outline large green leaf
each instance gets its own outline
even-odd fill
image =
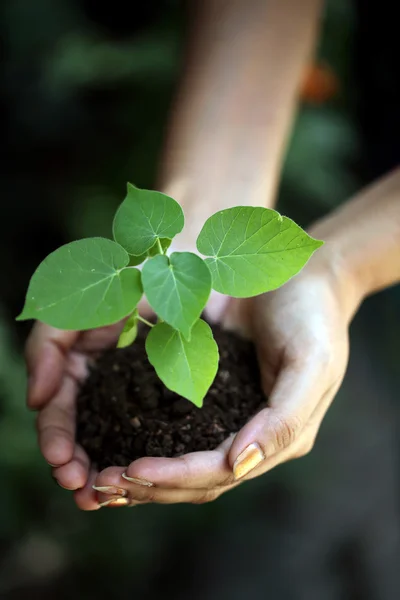
[[[193,327],[190,341],[185,340],[180,333],[165,323],[161,323],[152,328],[146,339],[146,349],[150,363],[154,366],[158,376],[168,388],[191,401],[200,408],[205,396],[215,377],[218,367],[219,354],[217,345],[213,337],[210,327],[203,320],[198,320]]]
[[[221,293],[235,297],[251,297],[278,288],[299,272],[305,265],[315,250],[324,243],[311,237],[289,218],[283,217],[274,210],[257,207],[236,207],[218,212],[207,220],[200,233],[197,242],[199,252],[209,257],[206,262],[212,274],[213,288]]]
[[[123,248],[113,241],[103,238],[89,238],[64,245],[49,255],[39,266],[32,277],[28,290],[24,308],[18,320],[37,319],[60,329],[85,330],[115,323],[133,311],[139,301],[142,294],[141,276],[139,270],[129,266],[129,256]]]
[[[162,255],[155,256],[147,261],[143,267],[142,278],[144,292],[150,305],[160,318],[182,333],[185,338],[189,340],[192,327],[200,316],[208,300],[211,290],[211,274],[205,263],[199,256],[188,252],[180,253],[176,252],[169,257]]]
[[[183,229],[184,217],[180,205],[173,199],[159,192],[139,189],[128,183],[128,194],[116,212],[113,225],[113,233],[115,241],[122,245],[130,255],[140,255],[149,251],[160,237],[170,240]]]

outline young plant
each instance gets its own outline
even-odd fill
[[[159,192],[139,189],[128,183],[128,193],[115,215],[113,226],[114,241],[98,237],[85,239],[66,244],[53,252],[41,263],[31,278],[23,310],[17,320],[37,319],[59,329],[72,330],[86,330],[110,325],[128,317],[118,343],[119,348],[131,344],[136,338],[138,321],[143,321],[151,328],[145,343],[147,355],[157,374],[167,387],[200,407],[217,371],[219,358],[217,346],[210,328],[200,317],[212,290],[237,298],[248,298],[278,288],[299,272],[322,242],[311,237],[291,220],[270,209],[245,206],[227,209],[216,213],[206,221],[197,240],[197,249],[206,259],[190,252],[174,252],[169,257],[166,253],[173,239],[184,227],[184,217],[181,207],[175,200]],[[140,316],[137,306],[143,294],[159,319],[154,326]],[[135,267],[144,263],[141,271]]]

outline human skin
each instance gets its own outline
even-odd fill
[[[62,486],[76,491],[76,501],[82,509],[96,509],[111,496],[95,492],[92,487],[117,486],[125,501],[196,502],[209,500],[242,481],[255,476],[288,459],[302,454],[311,447],[320,423],[344,375],[348,351],[347,328],[352,315],[365,295],[394,281],[385,250],[389,228],[396,224],[390,190],[399,184],[395,176],[353,202],[345,209],[310,229],[310,233],[327,241],[299,276],[277,291],[253,300],[228,302],[214,294],[208,307],[209,316],[252,336],[258,349],[263,384],[269,399],[268,406],[237,434],[212,453],[196,453],[180,459],[141,459],[128,468],[128,476],[137,478],[134,483],[120,477],[124,469],[112,468],[100,474],[92,472],[85,452],[75,444],[75,401],[78,383],[86,376],[88,360],[97,352],[117,341],[121,324],[87,333],[58,331],[38,322],[26,346],[30,377],[28,405],[39,410],[38,423],[39,442],[46,460],[54,466],[53,474]],[[216,210],[243,204],[273,207],[284,151],[296,105],[297,93],[314,42],[321,2],[317,0],[256,0],[249,4],[239,0],[207,0],[197,3],[182,82],[172,111],[157,187],[176,198],[183,206],[188,227],[174,242],[175,249],[194,249],[194,241],[205,219]],[[374,253],[370,244],[372,228],[378,236]],[[376,202],[387,208],[376,218]],[[138,479],[155,483],[152,487],[138,484]],[[373,207],[365,211],[364,202]],[[352,261],[357,267],[350,271]]]
[[[181,203],[186,216],[185,241],[195,240],[205,220],[216,210],[241,205],[274,207],[284,152],[293,121],[305,70],[313,51],[322,3],[318,0],[257,0],[248,3],[241,0],[199,0],[195,5],[181,82],[170,115],[165,144],[160,163],[158,187]]]
[[[53,474],[63,487],[76,490],[75,499],[81,509],[92,510],[105,502],[112,506],[152,502],[165,503],[185,502],[200,503],[212,500],[244,481],[260,475],[281,463],[308,453],[312,448],[321,423],[344,377],[349,350],[348,329],[350,321],[366,296],[400,281],[400,168],[376,184],[311,228],[311,233],[327,241],[300,274],[276,291],[249,300],[230,300],[221,322],[251,334],[257,347],[263,386],[269,398],[268,403],[238,434],[228,439],[214,451],[192,453],[179,458],[141,458],[127,468],[111,467],[98,474],[92,472],[84,451],[74,443],[74,416],[77,382],[84,377],[88,355],[116,341],[121,325],[84,333],[59,331],[42,324],[36,324],[27,346],[28,368],[34,377],[28,400],[31,407],[42,407],[38,418],[39,441],[43,455],[54,467]],[[238,464],[237,459],[250,447],[245,460]]]

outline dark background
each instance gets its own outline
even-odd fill
[[[3,0],[0,5],[2,130],[0,250],[1,261],[0,298],[0,596],[1,600],[123,597],[181,599],[394,600],[400,597],[399,386],[400,289],[394,288],[366,301],[352,325],[352,355],[346,380],[323,426],[312,455],[282,466],[207,506],[147,506],[129,510],[102,510],[92,514],[78,512],[68,492],[57,487],[35,444],[34,416],[24,409],[25,379],[21,348],[31,325],[15,323],[31,273],[46,254],[67,241],[90,235],[109,235],[112,214],[123,197],[127,180],[151,188],[172,94],[184,55],[186,12],[182,3],[172,0],[129,3],[116,0],[101,7],[97,0]],[[400,153],[397,25],[390,1],[328,1],[316,60],[330,69],[337,83],[337,91],[323,101],[303,95],[284,169],[279,208],[304,225],[344,201],[362,185],[397,165]]]

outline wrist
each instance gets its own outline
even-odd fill
[[[275,208],[278,177],[278,173],[270,173],[270,177],[257,177],[257,173],[241,177],[233,177],[231,172],[229,176],[223,175],[211,177],[205,173],[193,174],[185,174],[159,178],[157,182],[157,189],[170,196],[180,203],[184,211],[191,211],[195,206],[197,211],[209,216],[220,210],[238,206],[258,206],[266,208]]]
[[[195,247],[197,237],[207,219],[217,212],[238,206],[259,206],[267,208],[273,208],[275,201],[275,185],[271,181],[268,187],[267,182],[249,181],[238,181],[232,177],[228,180],[219,177],[206,179],[192,175],[181,175],[183,176],[163,177],[158,180],[157,189],[176,200],[182,206],[185,217],[185,226],[183,232],[177,236],[177,246],[183,243],[187,246]]]
[[[339,238],[334,236],[318,224],[309,230],[310,235],[324,241],[324,245],[315,253],[310,263],[310,267],[314,274],[328,279],[330,286],[338,300],[338,301],[349,324],[368,293],[358,275],[347,255],[345,249]]]

